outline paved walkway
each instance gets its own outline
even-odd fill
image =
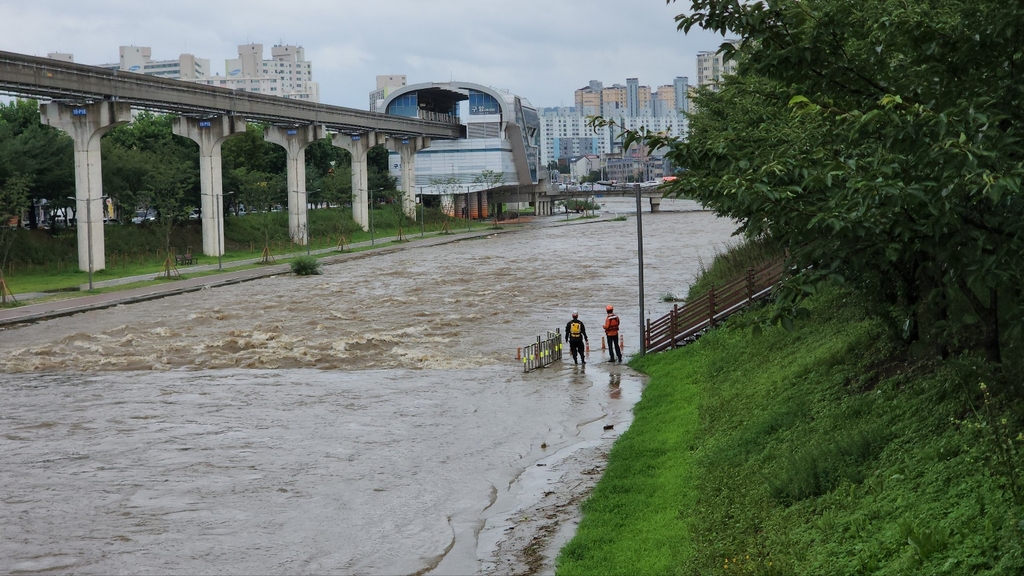
[[[145,301],[209,288],[239,283],[290,272],[290,264],[272,264],[253,269],[233,271],[143,287],[100,294],[87,294],[88,285],[81,287],[83,296],[36,304],[31,304],[0,310],[0,327],[33,322],[126,304]],[[376,239],[371,249],[357,252],[336,253],[336,248],[313,250],[310,254],[335,254],[319,258],[322,264],[333,264],[407,249],[437,245],[521,229],[517,228],[499,230],[491,229],[427,237],[407,236],[408,242],[395,244],[396,237]],[[94,288],[108,287],[149,280],[160,277],[162,273],[122,278],[93,283]],[[218,270],[216,263],[178,268],[182,275],[194,272]],[[223,263],[224,269],[259,263],[261,257]],[[35,293],[16,296],[20,302],[30,299],[34,296],[49,296],[53,294]],[[368,247],[372,244],[368,241],[347,245],[348,249]],[[302,251],[274,257],[284,259],[302,256]]]

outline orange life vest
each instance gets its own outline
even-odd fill
[[[610,314],[606,319],[604,326],[605,331],[607,336],[617,336],[618,334],[619,320],[618,316],[614,314]]]

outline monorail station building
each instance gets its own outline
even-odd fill
[[[466,139],[429,142],[418,146],[404,141],[405,147],[394,146],[390,155],[390,169],[402,190],[411,191],[429,205],[439,205],[454,215],[484,218],[495,216],[503,204],[534,203],[538,215],[552,214],[552,202],[547,198],[548,174],[540,163],[540,120],[538,112],[526,99],[504,91],[468,82],[415,84],[394,89],[378,104],[377,109],[387,114],[425,119],[454,119],[465,126]]]

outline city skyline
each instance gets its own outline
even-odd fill
[[[112,0],[84,5],[58,0],[29,4],[0,0],[0,14],[8,28],[0,41],[0,50],[42,56],[52,52],[72,53],[77,63],[98,65],[118,61],[119,46],[151,46],[153,60],[174,60],[184,53],[211,60],[213,73],[219,72],[220,63],[236,56],[238,45],[251,43],[296,45],[304,48],[307,60],[313,63],[313,79],[320,83],[320,102],[366,110],[366,94],[374,89],[377,74],[406,74],[410,84],[456,79],[507,89],[524,96],[537,106],[573,106],[573,92],[594,78],[646,78],[654,85],[677,76],[696,77],[696,57],[699,52],[717,49],[722,37],[699,29],[686,36],[675,29],[674,15],[685,10],[685,3],[666,4],[661,0],[627,2],[600,0],[590,3],[585,11],[567,0],[526,0],[511,11],[488,3],[468,4],[451,0],[424,3],[413,0],[396,0],[385,6],[345,1],[343,12],[334,3],[318,0],[288,10],[293,17],[272,17],[281,5],[260,0],[244,4],[232,1],[213,5],[188,0],[176,4],[173,10],[156,11],[149,5]],[[296,26],[303,16],[314,17],[319,26]],[[344,33],[330,27],[336,21]]]

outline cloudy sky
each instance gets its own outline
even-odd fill
[[[455,79],[508,89],[539,106],[573,105],[574,90],[595,79],[611,85],[632,76],[653,87],[671,83],[675,76],[687,76],[696,83],[696,52],[717,49],[722,38],[704,31],[678,32],[672,17],[690,7],[685,0],[666,5],[665,0],[309,0],[299,2],[259,0],[175,0],[155,3],[136,0],[34,0],[0,0],[0,50],[42,56],[50,52],[69,52],[82,64],[117,62],[119,45],[151,46],[154,60],[176,59],[183,52],[210,59],[213,72],[224,74],[224,60],[237,57],[237,44],[263,43],[267,59],[274,44],[292,44],[304,47],[324,103],[365,109],[377,74],[406,74],[409,84]]]

